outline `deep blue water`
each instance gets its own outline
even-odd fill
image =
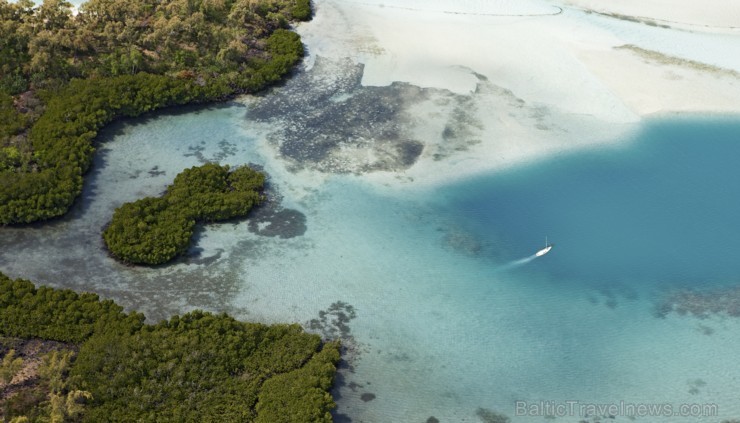
[[[542,246],[546,235],[555,246],[550,254],[529,264],[527,270],[546,272],[561,283],[596,286],[604,284],[651,285],[684,285],[693,286],[736,283],[740,274],[740,261],[737,257],[740,235],[740,122],[725,117],[699,120],[672,119],[650,122],[634,141],[617,146],[564,156],[532,164],[514,171],[489,175],[451,186],[441,193],[448,213],[485,241],[493,245],[492,258],[501,263],[529,255]]]

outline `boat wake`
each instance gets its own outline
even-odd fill
[[[496,269],[498,272],[507,271],[520,267],[532,261],[538,257],[534,253],[533,255],[523,258],[509,262]]]
[[[515,260],[509,263],[510,266],[519,266],[523,265],[532,261],[538,257],[537,255],[533,254],[533,255],[517,260]]]
[[[554,245],[549,243],[546,237],[544,248],[540,249],[535,253],[527,257],[516,260],[510,262],[505,264],[497,269],[498,272],[511,270],[515,268],[520,267],[532,261],[537,258],[541,257],[545,255],[551,251]]]

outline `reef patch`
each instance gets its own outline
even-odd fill
[[[299,72],[282,86],[274,89],[268,95],[254,99],[248,108],[247,120],[266,125],[268,141],[288,163],[292,170],[310,169],[328,173],[347,173],[358,174],[377,171],[402,171],[411,167],[425,154],[439,160],[479,142],[482,125],[477,117],[476,94],[460,95],[443,89],[425,88],[402,82],[395,82],[388,86],[365,86],[361,84],[364,66],[347,59],[329,59],[317,57],[312,69]]]
[[[740,286],[735,286],[711,290],[680,289],[667,292],[662,299],[656,305],[655,316],[661,318],[666,316],[671,313],[676,313],[680,315],[687,315],[702,319],[710,318],[710,316],[717,315],[736,318],[740,317]]]

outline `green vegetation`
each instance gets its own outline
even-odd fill
[[[0,165],[0,224],[27,223],[63,215],[81,192],[83,177],[89,166],[94,152],[92,142],[100,129],[115,118],[135,116],[164,107],[223,99],[238,93],[253,92],[281,79],[303,55],[303,47],[297,34],[287,30],[288,21],[310,18],[309,0],[168,0],[153,2],[146,0],[93,0],[83,5],[78,15],[71,15],[70,4],[60,0],[47,0],[37,8],[27,0],[11,3],[0,0]]]
[[[333,404],[333,400],[328,391],[331,387],[339,358],[339,354],[337,349],[326,347],[318,353],[302,368],[278,375],[264,382],[258,398],[256,423],[322,422],[329,423],[333,421],[326,404]],[[315,406],[321,403],[325,406]]]
[[[137,313],[125,314],[122,308],[109,300],[101,301],[97,295],[89,293],[78,294],[70,290],[60,290],[47,287],[36,288],[32,283],[22,280],[12,281],[0,272],[0,335],[21,338],[40,338],[73,343],[79,343],[89,338],[95,331],[97,326],[104,326],[109,329],[116,325],[122,326],[125,331],[138,330],[142,327],[144,316]]]
[[[0,142],[6,143],[11,137],[16,135],[23,130],[26,125],[25,115],[17,111],[14,107],[13,97],[4,92],[0,91]],[[2,166],[2,159],[0,159],[0,166]]]
[[[0,69],[1,74],[0,91],[15,95],[30,89],[54,90],[74,78],[82,79],[133,75],[141,72],[201,79],[204,85],[215,79],[237,84],[246,82],[275,57],[266,45],[271,35],[286,33],[290,21],[310,19],[310,0],[90,0],[82,5],[76,16],[72,14],[71,4],[63,0],[45,0],[38,7],[28,0],[13,2],[2,0],[0,6]],[[291,49],[300,50],[300,43]]]
[[[32,393],[21,391],[12,398],[0,398],[0,410],[6,420],[25,416],[31,421],[132,422],[293,422],[297,423],[330,422],[334,402],[328,393],[339,358],[338,342],[322,343],[318,336],[305,334],[298,325],[265,325],[239,322],[226,315],[215,315],[197,311],[153,325],[145,325],[141,313],[126,313],[111,301],[101,301],[94,295],[34,286],[31,282],[10,279],[0,273],[0,335],[26,338],[35,337],[76,343],[79,348],[52,352],[45,356],[39,371],[40,386]]]
[[[23,365],[23,359],[15,357],[15,350],[11,349],[5,355],[2,360],[0,364],[0,381],[5,384],[9,384],[18,372],[22,369]]]
[[[253,207],[261,202],[263,197],[260,191],[264,184],[265,178],[263,174],[247,167],[240,167],[230,172],[229,167],[215,164],[207,164],[202,166],[187,169],[176,176],[173,184],[169,186],[164,196],[157,198],[148,197],[134,202],[124,204],[116,210],[110,224],[103,233],[104,240],[113,256],[126,262],[140,264],[161,264],[171,260],[188,248],[196,222],[210,222],[245,216]]]
[[[283,78],[304,54],[299,36],[289,30],[289,23],[311,17],[310,0],[90,0],[74,16],[65,0],[46,0],[37,7],[30,0],[0,1],[0,225],[33,222],[63,215],[77,198],[94,153],[93,141],[100,129],[116,118],[137,116],[164,107],[221,100],[239,93],[255,92]],[[10,279],[0,273],[0,336],[27,339],[37,338],[67,343],[43,356],[33,382],[13,387],[13,378],[28,359],[1,345],[0,380],[11,388],[7,397],[0,397],[0,420],[16,422],[209,422],[329,422],[334,404],[329,392],[339,358],[339,346],[303,332],[299,325],[265,325],[239,322],[228,316],[197,311],[153,325],[144,324],[144,316],[91,294],[35,286],[29,281]],[[162,198],[148,198],[119,207],[103,236],[112,253],[123,260],[140,263],[163,263],[186,249],[195,222],[221,220],[244,215],[260,201],[264,175],[245,167],[234,170],[211,164],[183,171]]]
[[[0,351],[12,347],[6,354],[2,368],[7,370],[6,363],[16,354],[13,345],[20,345],[27,353],[28,365],[20,358],[13,359],[17,371],[23,367],[23,373],[20,380],[5,379],[3,388],[0,392],[0,420],[4,422],[18,423],[79,421],[78,417],[82,415],[88,401],[92,399],[92,393],[71,389],[66,382],[74,352],[67,344],[61,344],[48,341],[26,341],[15,338],[0,338]],[[34,347],[30,349],[25,348],[32,343]],[[41,352],[49,348],[53,350]]]

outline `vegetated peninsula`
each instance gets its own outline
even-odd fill
[[[303,47],[298,35],[288,29],[291,21],[310,19],[310,0],[90,0],[74,15],[70,4],[61,0],[47,0],[38,6],[27,0],[12,3],[0,0],[0,224],[28,223],[63,215],[81,192],[83,177],[90,165],[94,149],[92,143],[98,131],[115,118],[136,116],[163,107],[218,100],[240,93],[254,92],[282,78],[303,55]]]
[[[116,209],[111,222],[103,232],[104,241],[113,256],[128,263],[141,264],[160,264],[170,261],[188,248],[196,222],[211,222],[246,216],[249,211],[263,200],[262,190],[265,180],[264,174],[245,166],[230,171],[229,167],[210,163],[202,166],[187,169],[176,176],[173,183],[162,197],[149,197],[125,204]]]
[[[73,421],[88,422],[237,422],[280,423],[332,422],[330,411],[335,405],[329,392],[339,358],[339,343],[321,341],[319,336],[304,333],[298,325],[268,325],[239,322],[224,314],[218,315],[196,311],[152,325],[144,323],[144,316],[136,312],[126,313],[111,300],[101,300],[94,294],[34,286],[30,281],[10,279],[0,272],[0,420],[19,422]]]

